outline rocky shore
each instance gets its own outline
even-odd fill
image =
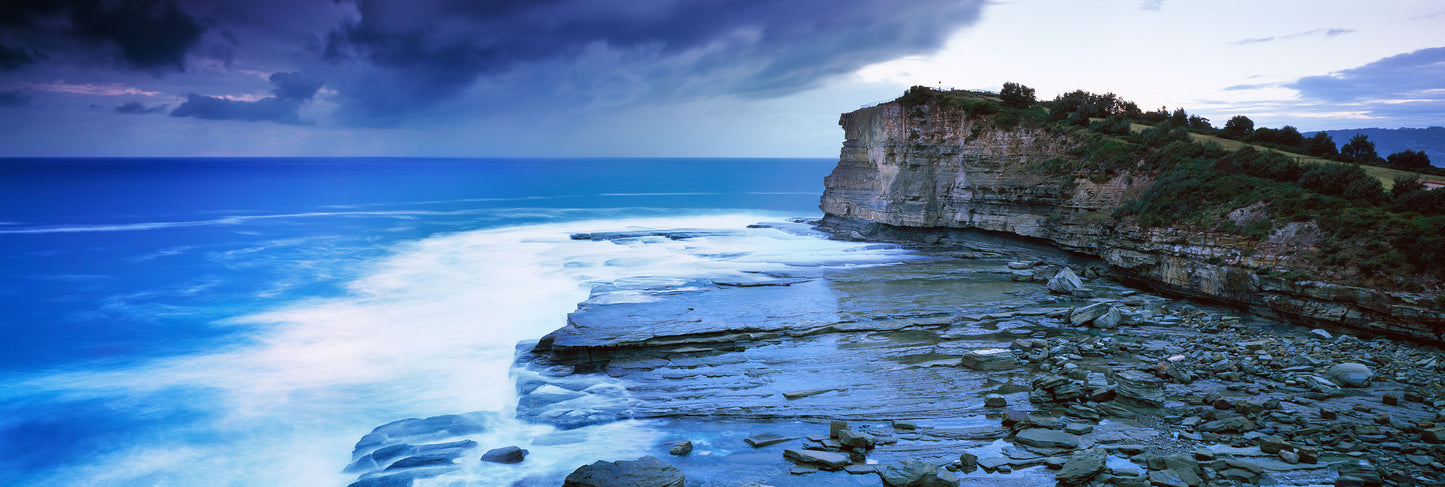
[[[646,457],[578,466],[576,471],[539,475],[512,485],[805,486],[1066,485],[1171,486],[1236,485],[1439,485],[1445,482],[1445,355],[1431,346],[1280,324],[1234,310],[1141,292],[1107,278],[1107,263],[1019,240],[977,235],[924,245],[893,265],[798,267],[736,279],[661,285],[644,281],[599,286],[559,330],[534,343],[520,343],[514,371],[519,398],[516,416],[531,423],[555,425],[557,431],[518,446],[487,444],[496,417],[481,413],[404,420],[379,427],[357,443],[348,472],[358,475],[354,486],[411,485],[416,479],[443,478],[486,462],[501,468],[525,468],[530,451],[601,439],[587,430],[636,421],[657,432]],[[649,239],[697,239],[697,232],[574,235],[588,245],[646,245]],[[768,226],[777,231],[815,233],[803,222]]]

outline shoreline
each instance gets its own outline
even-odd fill
[[[1086,280],[1091,298],[1049,292],[1046,281],[1076,259],[1049,249],[1003,242],[930,253],[913,262],[843,271],[807,269],[761,275],[751,282],[692,283],[682,289],[655,289],[657,302],[615,303],[597,297],[627,289],[597,291],[569,317],[569,324],[533,345],[521,344],[516,365],[520,417],[576,431],[638,418],[662,433],[657,444],[639,445],[692,478],[724,482],[766,481],[768,485],[883,485],[875,470],[908,461],[923,461],[971,483],[1050,485],[1075,456],[1102,466],[1090,475],[1121,486],[1168,474],[1217,482],[1258,481],[1261,475],[1295,486],[1326,483],[1367,472],[1339,468],[1362,457],[1377,463],[1381,479],[1398,473],[1427,477],[1445,449],[1423,438],[1440,420],[1429,410],[1445,404],[1437,378],[1445,360],[1437,350],[1387,341],[1321,337],[1236,317],[1227,310],[1154,296],[1098,278]],[[1313,379],[1345,357],[1375,359],[1377,379],[1365,388],[1329,387]],[[1119,310],[1120,322],[1109,328],[1072,327],[1061,320],[1097,302]],[[856,432],[874,437],[874,447],[860,451],[831,442],[827,423],[845,419]],[[861,454],[865,462],[850,467],[784,460],[784,451]],[[1319,364],[1270,368],[1301,350]],[[764,433],[792,439],[754,449],[744,440]],[[992,296],[970,307],[951,299],[992,289]],[[1042,448],[1027,438],[1047,432],[1065,441]],[[681,440],[701,447],[685,457],[667,454]],[[1433,366],[1402,365],[1399,356],[1434,358]],[[1318,463],[1288,463],[1274,446]],[[920,286],[958,291],[917,298]],[[1364,430],[1311,429],[1331,421]],[[888,301],[901,296],[916,296],[906,307]],[[808,306],[830,295],[830,306]],[[1380,411],[1390,415],[1386,424],[1376,424]]]

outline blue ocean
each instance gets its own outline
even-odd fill
[[[0,469],[6,485],[345,485],[356,477],[342,474],[355,441],[374,427],[394,420],[475,411],[509,412],[516,402],[508,370],[516,344],[558,329],[592,286],[639,278],[679,280],[853,260],[887,260],[889,251],[764,228],[748,229],[752,223],[821,216],[816,206],[833,159],[497,159],[186,158],[182,159],[0,159]],[[733,228],[735,235],[634,247],[570,240],[571,233],[638,229]],[[616,443],[529,458],[530,468],[559,470],[630,453]],[[547,427],[517,423],[497,435],[527,436]],[[623,423],[608,427],[616,438],[648,433]],[[488,485],[485,472],[474,472],[473,485]]]

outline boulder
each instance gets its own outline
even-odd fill
[[[978,465],[978,457],[972,453],[966,452],[960,453],[959,464],[962,470],[968,473],[970,473],[976,469]]]
[[[684,456],[690,454],[694,447],[694,446],[690,440],[680,442],[676,443],[670,448],[669,453],[678,456]]]
[[[1047,288],[1052,292],[1063,294],[1071,294],[1076,291],[1084,289],[1084,282],[1068,268],[1064,268],[1048,281]]]
[[[509,446],[490,450],[481,456],[481,461],[506,464],[513,464],[522,462],[527,454],[529,452],[516,446]]]
[[[892,487],[957,487],[960,483],[959,479],[951,473],[932,464],[913,459],[907,459],[881,466],[875,469],[885,485]]]
[[[1092,328],[1105,329],[1109,329],[1116,328],[1122,322],[1123,317],[1117,307],[1110,306],[1105,314],[1094,319],[1091,323]]]
[[[876,443],[876,437],[865,433],[861,433],[850,430],[844,430],[839,432],[837,440],[843,445],[848,447],[857,448],[870,449],[874,447]]]
[[[961,365],[974,370],[985,371],[999,371],[1013,369],[1016,365],[1011,350],[1000,348],[990,348],[971,351],[965,354],[962,359]]]
[[[1107,454],[1104,449],[1096,447],[1073,454],[1056,474],[1055,478],[1059,485],[1070,486],[1081,485],[1087,482],[1102,470],[1106,464]]]
[[[984,401],[986,407],[999,408],[1007,406],[1007,401],[1004,396],[997,394],[986,394]]]
[[[683,487],[685,483],[685,475],[675,467],[652,456],[645,456],[633,461],[598,462],[580,467],[567,476],[562,487]]]
[[[1350,362],[1335,365],[1326,370],[1325,376],[1341,386],[1360,388],[1369,386],[1374,377],[1374,373],[1368,366],[1358,363]]]
[[[1020,431],[1015,437],[1016,442],[1024,445],[1045,448],[1053,448],[1070,449],[1077,448],[1080,440],[1077,436],[1056,430],[1033,428]]]

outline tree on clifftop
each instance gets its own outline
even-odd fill
[[[1188,123],[1188,113],[1181,107],[1172,112],[1169,121],[1169,123],[1177,127],[1187,127]]]
[[[1227,138],[1242,138],[1250,134],[1254,131],[1254,122],[1246,116],[1240,115],[1236,115],[1228,120],[1223,127],[1221,135]]]
[[[1330,135],[1324,132],[1316,132],[1314,135],[1304,141],[1301,147],[1304,154],[1315,157],[1328,158],[1333,158],[1339,153],[1335,143]]]
[[[1340,154],[1343,159],[1350,162],[1361,163],[1368,163],[1379,159],[1374,143],[1368,140],[1367,136],[1363,134],[1355,134],[1350,141],[1340,148]]]
[[[1406,150],[1389,155],[1387,159],[1389,166],[1400,169],[1411,170],[1423,169],[1430,166],[1430,161],[1428,155],[1424,152],[1407,149]]]
[[[1031,88],[1018,83],[1010,82],[1005,82],[1001,90],[1000,95],[1002,105],[1007,108],[1026,109],[1030,107],[1036,103],[1035,94],[1035,90]]]

